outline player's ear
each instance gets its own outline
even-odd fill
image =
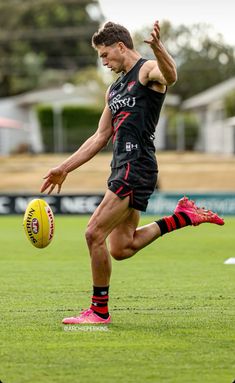
[[[126,49],[126,47],[124,43],[122,42],[118,42],[118,44],[117,45],[120,51],[120,53],[125,53]]]

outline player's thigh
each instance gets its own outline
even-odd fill
[[[87,229],[86,236],[92,235],[93,237],[98,236],[102,236],[104,240],[113,229],[128,217],[130,213],[129,202],[129,196],[124,199],[120,199],[119,197],[109,190],[107,190],[105,195],[102,201],[95,211],[90,220],[88,224]]]
[[[138,210],[131,208],[133,209],[130,209],[129,213],[126,218],[115,227],[112,231],[109,236],[109,242],[110,250],[111,254],[115,252],[122,251],[122,249],[125,249],[131,247],[136,229],[138,226],[140,218],[140,214]]]

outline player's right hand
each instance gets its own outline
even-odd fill
[[[60,167],[58,166],[49,170],[45,177],[42,178],[45,180],[42,185],[40,192],[43,193],[46,189],[50,188],[49,189],[47,193],[50,195],[56,186],[57,184],[58,190],[57,188],[57,193],[60,193],[62,185],[68,173]]]
[[[144,42],[150,45],[153,50],[156,47],[158,47],[160,40],[160,31],[159,20],[155,21],[152,32],[151,33],[151,37],[148,39],[144,40]]]

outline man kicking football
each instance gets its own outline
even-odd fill
[[[72,155],[62,163],[48,172],[40,192],[47,190],[50,194],[57,185],[59,193],[68,173],[78,168],[95,156],[101,149],[105,147],[111,138],[113,143],[113,157],[111,165],[111,172],[104,198],[90,219],[86,232],[86,239],[91,259],[91,265],[93,281],[93,294],[90,308],[84,311],[80,315],[63,319],[64,324],[110,323],[111,319],[108,308],[109,290],[111,274],[111,256],[117,260],[123,260],[132,256],[162,235],[189,225],[195,226],[205,222],[223,225],[224,221],[213,212],[197,207],[194,202],[185,197],[179,201],[172,216],[167,217],[138,228],[140,212],[146,210],[148,201],[156,186],[158,171],[154,143],[154,136],[160,113],[166,94],[167,88],[175,83],[177,79],[177,74],[175,62],[166,50],[160,39],[160,29],[158,21],[155,21],[150,38],[144,41],[153,51],[155,60],[145,60],[134,48],[132,39],[127,29],[121,25],[109,22],[93,35],[92,44],[97,51],[102,63],[120,76],[109,88],[106,94],[106,103],[100,119],[97,131]],[[110,245],[106,244],[107,237]]]

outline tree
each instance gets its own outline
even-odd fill
[[[235,91],[231,91],[225,98],[224,102],[226,117],[230,118],[235,116]]]
[[[178,73],[178,82],[169,90],[180,95],[184,99],[192,96],[235,75],[235,59],[234,48],[226,44],[223,40],[222,36],[214,32],[211,26],[203,24],[197,24],[190,26],[181,25],[177,27],[173,27],[167,20],[161,24],[161,37],[164,44],[176,61]],[[136,47],[146,56],[151,57],[151,50],[142,43],[145,37],[150,33],[150,29],[146,28],[138,32],[135,36]]]
[[[100,23],[103,19],[97,0],[7,0],[0,0],[0,22],[1,26],[0,37],[0,96],[6,96],[19,93],[28,90],[45,83],[43,79],[44,75],[51,79],[55,78],[57,82],[60,77],[65,81],[70,79],[76,71],[87,66],[96,65],[97,56],[91,45],[91,36],[97,29]]]

